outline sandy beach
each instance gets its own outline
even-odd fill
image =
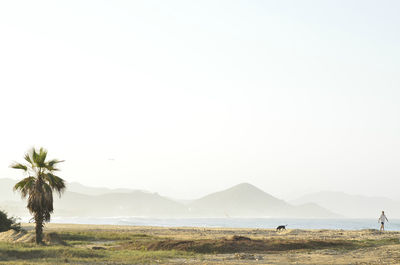
[[[360,230],[356,231],[334,230],[308,230],[290,229],[280,232],[270,229],[229,229],[207,228],[189,228],[185,227],[175,228],[99,225],[55,224],[46,224],[45,234],[50,235],[48,245],[40,248],[54,248],[72,251],[83,248],[87,253],[88,257],[83,259],[70,254],[70,258],[66,259],[54,257],[46,259],[45,254],[28,260],[5,255],[0,256],[0,262],[4,264],[14,263],[19,264],[51,263],[62,264],[400,264],[400,232],[380,232],[376,230]],[[27,247],[31,244],[33,225],[24,223],[23,227],[29,232],[18,241],[17,234],[8,232],[0,233],[1,247],[16,245],[20,248]],[[137,260],[129,258],[129,251],[145,255],[154,254]],[[115,253],[124,253],[127,258],[118,255],[114,257]]]

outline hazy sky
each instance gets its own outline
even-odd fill
[[[215,1],[0,1],[0,110],[1,124],[0,177],[18,178],[22,176],[7,166],[14,160],[21,160],[25,151],[34,146],[48,148],[50,157],[65,159],[60,175],[68,181],[76,181],[86,185],[143,189],[178,198],[194,198],[243,182],[249,182],[278,197],[289,198],[309,191],[334,190],[358,194],[397,197],[400,181],[400,1],[321,1]]]

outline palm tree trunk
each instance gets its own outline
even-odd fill
[[[35,214],[35,224],[36,240],[36,244],[40,244],[42,243],[43,233],[43,219],[42,214]]]

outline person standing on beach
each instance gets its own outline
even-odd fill
[[[378,222],[382,223],[381,224],[380,231],[384,231],[384,225],[387,220],[388,222],[387,216],[386,218],[385,214],[383,210],[382,213],[378,220]]]

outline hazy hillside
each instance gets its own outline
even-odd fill
[[[183,205],[159,195],[140,191],[134,191],[130,193],[112,193],[94,196],[70,192],[66,192],[62,198],[55,201],[56,214],[60,216],[138,216],[161,217],[181,216],[187,214],[187,208]]]
[[[72,191],[72,192],[84,194],[89,195],[98,195],[110,193],[128,193],[133,191],[134,190],[126,189],[112,189],[101,187],[102,188],[96,187],[92,187],[86,186],[76,182],[70,182],[72,183],[67,183],[67,187],[68,191]]]
[[[214,193],[194,201],[188,205],[190,207],[190,211],[195,215],[204,216],[211,216],[216,217],[220,216],[243,217],[276,217],[280,216],[293,217],[333,217],[338,216],[331,212],[316,205],[309,204],[298,206],[293,206],[268,194],[254,186],[247,183],[242,183],[226,190]]]
[[[192,212],[200,215],[219,216],[267,216],[274,215],[277,211],[281,212],[285,209],[289,207],[289,205],[283,201],[275,198],[252,185],[244,183],[222,191],[213,193],[192,202],[188,205]]]
[[[19,193],[15,192],[14,194],[13,189],[13,187],[16,183],[17,181],[12,179],[4,178],[2,179],[0,179],[0,202],[3,201],[18,201],[20,200],[20,196]]]
[[[143,191],[123,189],[119,190],[113,190],[105,188],[99,188],[87,187],[77,183],[68,184],[67,190],[60,199],[55,193],[55,208],[54,216],[82,216],[91,217],[136,216],[159,217],[269,217],[333,217],[338,216],[327,210],[315,204],[306,204],[298,206],[291,205],[270,195],[250,184],[240,184],[229,189],[211,194],[200,199],[185,203],[164,197],[157,194]],[[16,181],[7,179],[0,179],[1,187],[0,208],[15,216],[29,216],[26,206],[26,202],[21,200],[18,193],[13,193],[12,188]]]
[[[378,218],[382,209],[386,212],[388,217],[396,218],[400,218],[400,202],[395,201],[387,198],[379,197],[371,197],[355,195],[351,195],[340,192],[330,192],[326,191],[306,195],[298,199],[291,201],[294,204],[299,204],[311,202],[316,203],[321,206],[331,210],[346,217],[355,218]]]
[[[55,209],[54,216],[147,216],[151,217],[182,216],[187,215],[188,212],[187,207],[170,199],[161,196],[157,194],[142,191],[126,190],[128,189],[113,190],[105,188],[98,188],[88,187],[75,183],[71,185],[68,184],[66,192],[62,195],[61,200],[55,193],[54,198]],[[12,188],[15,184],[17,180],[5,179],[0,179],[0,208],[6,211],[12,215],[21,216],[28,216],[29,212],[26,208],[26,202],[22,200],[18,192],[13,192]],[[71,190],[80,190],[89,194],[82,194]],[[92,194],[101,194],[99,195],[90,195]]]

